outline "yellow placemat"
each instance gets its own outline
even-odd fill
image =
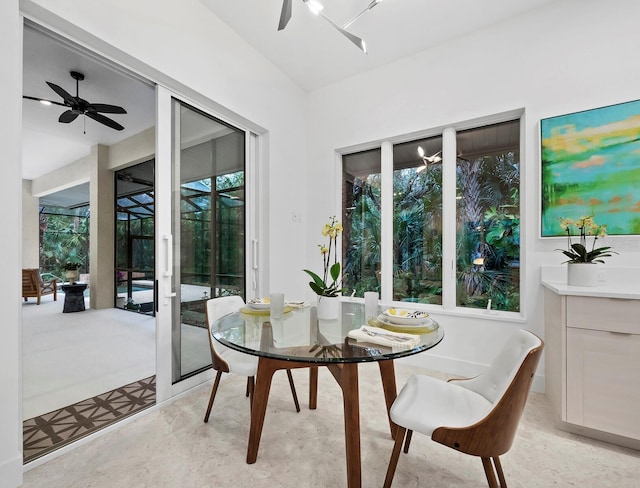
[[[386,324],[381,322],[376,319],[370,319],[368,323],[372,326],[384,329],[395,332],[407,333],[412,334],[424,334],[432,332],[438,329],[439,327],[438,323],[432,319],[432,324],[425,326],[405,326]]]
[[[270,309],[255,309],[248,307],[242,307],[240,310],[241,313],[243,313],[251,315],[270,315]],[[285,306],[283,310],[285,314],[293,310],[293,307],[289,306]]]

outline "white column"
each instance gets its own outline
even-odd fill
[[[22,250],[22,268],[39,268],[39,231],[40,227],[39,216],[39,197],[32,197],[31,185],[31,180],[22,180]]]
[[[114,180],[113,173],[109,168],[108,152],[109,147],[101,145],[91,147],[90,159],[91,163],[90,193],[90,307],[94,309],[114,308]]]

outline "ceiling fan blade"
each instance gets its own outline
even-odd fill
[[[61,114],[58,120],[59,122],[64,123],[69,123],[73,121],[77,118],[79,114],[76,112],[71,111],[73,110],[67,110]]]
[[[25,96],[23,94],[23,98],[26,99],[42,102],[48,103],[61,106],[67,106],[66,104],[46,99],[37,97]]]
[[[71,106],[75,104],[76,102],[75,98],[59,86],[53,83],[47,81],[47,83],[51,89],[55,91],[65,102],[66,105]]]
[[[336,29],[346,37],[360,49],[366,54],[367,53],[366,48],[365,42],[360,38],[354,35],[342,28],[337,25],[321,12],[320,11],[320,15]]]
[[[87,110],[90,111],[105,113],[121,114],[125,114],[127,113],[125,109],[119,106],[97,103],[92,103],[87,106]]]
[[[113,120],[107,117],[97,113],[91,111],[87,111],[85,115],[100,123],[101,123],[111,128],[119,131],[124,129],[124,127]]]
[[[283,30],[286,26],[291,18],[292,12],[292,0],[283,0],[283,4],[279,23],[278,27],[278,31]]]
[[[366,45],[363,39],[360,38],[354,35],[343,29],[338,27],[338,30],[353,43],[366,54],[367,54]]]

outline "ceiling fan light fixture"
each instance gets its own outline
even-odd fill
[[[417,151],[419,155],[423,160],[424,166],[417,169],[417,173],[423,170],[427,167],[429,163],[432,164],[436,164],[441,162],[442,158],[440,155],[442,151],[441,150],[431,156],[426,156],[424,149],[420,146],[418,146]]]
[[[316,0],[304,0],[304,1],[313,14],[318,15],[323,11],[324,7],[322,4],[321,4]]]

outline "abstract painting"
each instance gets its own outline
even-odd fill
[[[561,218],[578,219],[583,216],[594,215],[598,225],[606,224],[608,235],[640,235],[640,100],[628,102],[541,120],[541,237],[548,237],[565,235],[559,224]]]

